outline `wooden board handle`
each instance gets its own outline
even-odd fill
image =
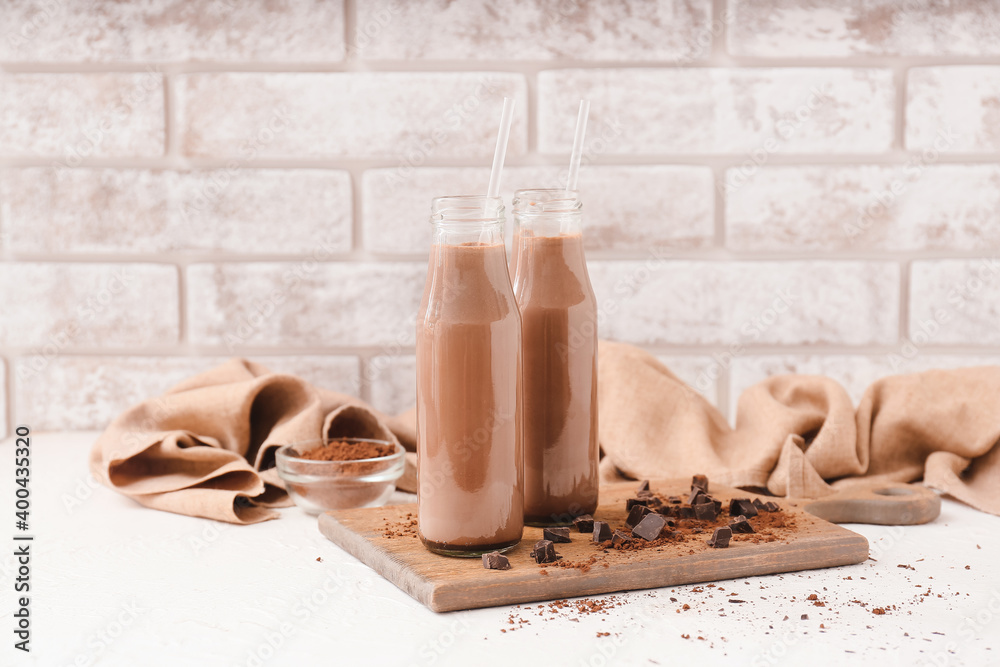
[[[827,521],[835,523],[856,523],[886,525],[911,525],[927,523],[939,516],[941,505],[940,497],[932,490],[923,486],[897,483],[883,483],[860,488],[856,487],[811,501],[804,505],[805,511]]]

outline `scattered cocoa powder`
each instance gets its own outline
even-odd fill
[[[417,530],[418,523],[416,518],[413,513],[408,513],[398,521],[384,520],[383,537],[392,539],[397,538],[411,538],[415,539],[419,537]]]

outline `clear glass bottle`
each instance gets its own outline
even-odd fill
[[[429,550],[451,556],[477,556],[487,552],[508,550],[520,541],[523,529],[523,462],[521,408],[521,338],[520,317],[508,272],[503,230],[504,210],[502,199],[479,196],[436,197],[432,204],[433,237],[426,284],[416,331],[417,379],[418,526],[422,541]]]
[[[593,514],[597,507],[599,454],[597,396],[597,306],[586,264],[582,235],[582,205],[578,191],[539,189],[516,191],[513,208],[518,237],[515,247],[518,251],[514,286],[522,323],[524,432],[525,522],[531,525],[564,525],[580,514]]]

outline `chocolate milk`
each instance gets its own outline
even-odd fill
[[[487,242],[437,243],[432,246],[426,286],[417,325],[418,524],[421,539],[430,550],[449,555],[475,556],[489,551],[510,549],[520,541],[523,527],[523,489],[520,397],[521,363],[520,319],[509,278],[501,231]]]
[[[597,320],[596,302],[587,271],[577,209],[573,222],[547,226],[536,218],[547,215],[522,217],[515,289],[521,314],[524,375],[525,522],[537,525],[568,524],[579,514],[593,514],[598,501]]]

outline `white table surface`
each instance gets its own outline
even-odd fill
[[[0,444],[0,515],[8,516],[0,567],[1,665],[425,665],[548,664],[562,666],[705,664],[792,665],[846,664],[913,665],[1000,664],[1000,519],[946,499],[940,519],[928,525],[904,527],[848,526],[869,538],[875,559],[855,566],[722,582],[725,593],[689,586],[617,594],[623,604],[602,615],[551,614],[508,607],[439,614],[429,611],[319,534],[315,519],[294,508],[283,511],[281,519],[251,526],[236,526],[149,510],[98,485],[87,475],[86,458],[95,433],[33,434],[32,483],[32,653],[14,650],[14,542],[13,441]],[[515,630],[507,621],[512,613],[531,622]],[[820,609],[804,599],[813,592],[827,605]],[[873,615],[872,606],[897,606],[884,615]],[[746,604],[727,603],[725,597],[734,590]]]

